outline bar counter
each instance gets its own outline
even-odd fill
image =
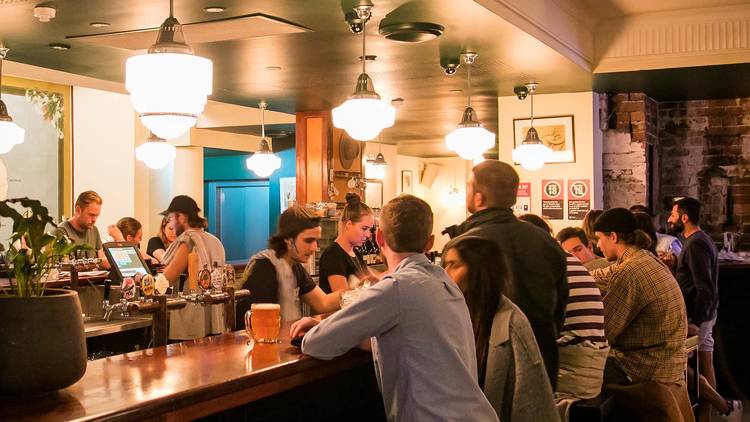
[[[282,328],[282,340],[280,344],[258,344],[252,349],[247,345],[248,335],[241,331],[90,361],[84,377],[71,387],[47,395],[32,397],[0,397],[0,420],[138,420],[147,419],[170,420],[191,420],[233,409],[318,381],[356,371],[356,383],[364,382],[368,386],[374,386],[374,373],[370,354],[356,349],[332,361],[321,361],[301,354],[300,349],[290,345],[288,334],[289,327],[286,323]],[[333,385],[351,390],[358,389],[358,395],[364,398],[367,388],[336,381]],[[323,387],[330,401],[335,393],[329,385]],[[376,397],[370,393],[367,399],[375,409],[383,404],[373,403]]]

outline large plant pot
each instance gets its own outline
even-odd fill
[[[29,394],[49,392],[70,386],[82,377],[85,372],[87,361],[86,342],[81,307],[77,292],[59,289],[46,289],[44,296],[27,298],[0,296],[0,394]]]

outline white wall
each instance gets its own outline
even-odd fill
[[[94,190],[103,198],[102,212],[97,222],[97,226],[103,239],[107,239],[107,226],[114,223],[121,217],[134,215],[134,197],[136,189],[134,183],[134,130],[135,116],[129,96],[122,94],[73,86],[73,188],[74,200],[81,191]],[[65,215],[69,217],[73,210],[65,210]]]
[[[463,222],[467,216],[465,205],[465,182],[468,176],[472,163],[457,157],[451,158],[440,158],[424,159],[412,156],[398,155],[397,160],[398,175],[397,186],[397,194],[402,193],[401,178],[401,171],[411,169],[413,177],[413,189],[412,194],[423,199],[429,203],[434,214],[433,231],[435,238],[435,245],[432,250],[442,251],[445,244],[449,241],[449,237],[440,233],[445,227]],[[426,164],[433,164],[439,166],[437,176],[430,187],[423,185],[420,181],[423,169]],[[455,194],[450,194],[450,187],[455,184],[459,192]]]
[[[602,178],[601,167],[602,135],[599,129],[599,96],[592,92],[583,92],[579,93],[541,94],[534,95],[534,111],[535,117],[574,115],[575,163],[562,163],[548,164],[538,171],[530,172],[518,166],[513,167],[518,171],[521,182],[531,182],[531,212],[541,215],[541,179],[573,179],[582,178],[591,180],[592,208],[602,208]],[[516,96],[498,97],[499,119],[499,160],[512,164],[511,153],[514,147],[513,119],[530,117],[530,105],[529,98],[521,102]],[[571,221],[567,219],[567,208],[564,212],[565,220],[550,220],[555,232],[567,226],[581,226],[578,220]]]

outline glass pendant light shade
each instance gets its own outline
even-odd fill
[[[153,132],[145,143],[136,148],[136,159],[142,162],[148,167],[152,169],[161,169],[173,162],[176,156],[176,148],[161,138],[160,139]]]
[[[248,158],[246,160],[246,167],[260,177],[266,178],[281,167],[281,159],[273,153],[265,136],[265,131],[264,114],[268,104],[264,101],[260,101],[259,106],[262,112],[261,116],[262,122],[262,134],[260,146],[260,150]]]
[[[344,130],[354,139],[361,141],[367,141],[375,138],[385,128],[393,126],[395,119],[395,108],[391,105],[379,98],[357,98],[354,94],[347,101],[332,110],[333,125]]]
[[[192,49],[185,43],[181,25],[170,13],[170,17],[166,19],[160,28],[156,44],[151,47],[147,54],[131,57],[126,62],[126,89],[130,92],[133,105],[140,116],[142,123],[157,136],[166,139],[178,138],[196,124],[198,115],[204,110],[208,95],[212,94],[212,62],[208,59],[193,55]]]
[[[475,160],[480,157],[484,152],[495,144],[495,134],[482,127],[480,122],[476,120],[476,116],[473,108],[467,106],[462,121],[455,130],[446,135],[445,139],[447,148],[455,152],[462,158],[468,160]]]
[[[14,146],[23,143],[25,135],[25,130],[13,122],[12,118],[8,115],[6,105],[0,99],[0,154],[8,153]]]
[[[8,113],[6,104],[0,98],[0,154],[8,153],[14,146],[24,142],[25,134],[25,130],[12,121],[13,120]],[[2,65],[3,61],[6,56],[9,49],[5,47],[0,46],[0,96],[2,91]]]
[[[268,177],[275,171],[281,167],[281,159],[271,152],[267,142],[264,138],[262,141],[261,150],[253,154],[251,157],[247,158],[246,163],[247,168],[260,177]]]
[[[374,89],[372,80],[366,72],[366,61],[365,36],[366,24],[371,14],[372,5],[361,5],[355,8],[356,13],[363,22],[362,39],[362,71],[358,78],[355,90],[344,103],[332,110],[333,125],[338,128],[343,129],[355,140],[366,141],[373,139],[385,128],[393,126],[395,122],[395,108],[390,104],[382,100],[380,96]]]
[[[512,160],[520,164],[521,167],[529,171],[535,171],[541,169],[547,161],[551,150],[543,144],[523,144],[512,151]]]

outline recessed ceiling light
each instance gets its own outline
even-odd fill
[[[281,70],[281,67],[279,66],[267,66],[263,69],[270,71],[274,71]]]
[[[459,93],[464,91],[461,89],[452,89],[447,92],[452,93]]]
[[[68,50],[71,48],[70,45],[62,43],[51,43],[50,42],[49,47],[56,50],[62,50],[60,51]]]
[[[110,26],[110,23],[106,22],[92,22],[89,24],[91,27],[98,28],[106,27]]]
[[[208,6],[203,9],[204,12],[211,13],[221,13],[225,11],[226,9],[225,7],[221,6]]]

